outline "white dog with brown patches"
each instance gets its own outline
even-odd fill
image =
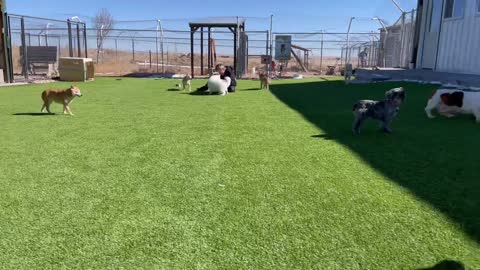
[[[472,114],[475,116],[477,123],[480,123],[480,92],[463,91],[456,89],[439,89],[434,92],[432,96],[429,100],[425,109],[426,114],[430,118],[435,118],[431,110],[436,109],[439,114],[448,117],[452,117],[459,114]]]

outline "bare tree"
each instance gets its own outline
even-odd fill
[[[103,52],[103,46],[105,38],[107,37],[111,29],[112,29],[114,25],[114,21],[113,17],[107,9],[103,8],[96,14],[93,20],[96,29],[97,47],[97,65],[99,62],[99,58],[100,52]]]

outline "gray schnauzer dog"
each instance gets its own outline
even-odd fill
[[[371,118],[380,121],[381,125],[381,130],[387,133],[391,133],[390,125],[393,120],[399,111],[399,106],[404,102],[406,95],[405,91],[403,87],[399,87],[390,90],[385,93],[386,99],[382,101],[365,100],[361,100],[356,103],[353,108],[354,119],[353,126],[353,131],[355,135],[360,135],[360,128],[362,124],[367,118]]]

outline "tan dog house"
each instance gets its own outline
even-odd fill
[[[94,80],[94,64],[91,58],[64,57],[59,59],[59,64],[58,68],[60,75],[60,80],[65,81],[85,81]]]

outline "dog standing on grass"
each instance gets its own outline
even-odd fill
[[[184,91],[188,86],[188,90],[190,93],[191,89],[191,81],[192,79],[190,75],[186,75],[182,80],[182,86]]]
[[[271,82],[271,81],[267,74],[263,73],[261,73],[259,74],[260,84],[260,89],[265,89],[269,90],[269,86]]]
[[[381,122],[381,130],[386,133],[391,133],[390,125],[393,120],[399,112],[399,106],[404,102],[406,94],[403,87],[399,87],[390,90],[385,93],[386,99],[382,101],[365,100],[361,100],[356,103],[353,108],[354,119],[353,126],[353,132],[356,136],[360,134],[360,128],[362,124],[367,118],[371,118],[377,120]]]
[[[71,86],[70,88],[62,90],[49,89],[42,92],[41,97],[43,101],[43,105],[41,111],[42,113],[46,109],[48,113],[52,113],[50,110],[50,106],[52,102],[63,104],[63,113],[66,114],[73,115],[69,106],[75,97],[81,97],[82,95],[80,89],[76,86]]]

